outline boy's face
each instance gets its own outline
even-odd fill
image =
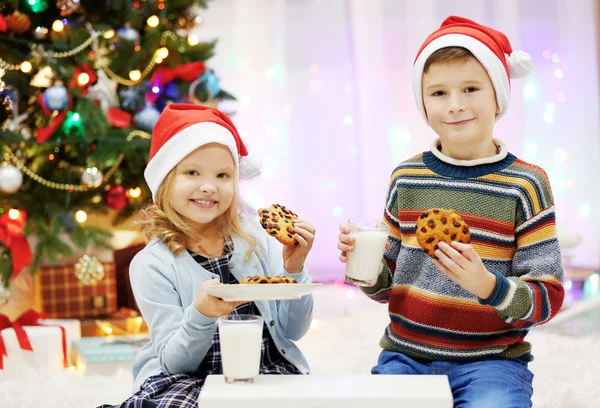
[[[216,143],[210,143],[199,148],[184,158],[175,168],[175,178],[170,203],[173,209],[193,223],[204,226],[213,225],[218,217],[223,214],[232,205],[235,183],[235,166],[231,152],[227,147]]]
[[[424,104],[430,126],[439,136],[444,148],[448,147],[481,146],[483,142],[491,139],[497,111],[497,106],[494,88],[486,71],[477,59],[471,57],[465,60],[446,63],[435,63],[430,66],[428,72],[423,74],[422,89]]]

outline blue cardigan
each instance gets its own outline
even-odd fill
[[[193,307],[195,296],[204,281],[220,278],[200,266],[186,250],[176,257],[169,251],[168,247],[155,238],[133,258],[130,267],[130,278],[135,299],[150,330],[150,341],[141,348],[133,361],[134,394],[147,378],[162,372],[170,374],[193,372],[205,357],[217,327],[217,319],[204,316]],[[313,295],[307,295],[298,300],[272,301],[255,301],[274,341],[284,357],[294,364],[304,374],[309,373],[310,369],[302,353],[294,343],[306,334],[312,321]],[[306,268],[297,274],[290,274],[284,269],[280,244],[266,233],[256,219],[244,219],[240,220],[245,230],[257,240],[260,249],[252,253],[247,261],[242,260],[249,246],[245,242],[234,238],[234,251],[231,261],[231,271],[238,281],[247,276],[272,275],[292,276],[300,283],[312,283]]]

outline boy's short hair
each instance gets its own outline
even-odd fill
[[[463,62],[470,58],[476,58],[471,51],[463,47],[453,47],[448,47],[442,48],[434,52],[426,61],[423,70],[423,74],[427,73],[431,65],[438,63],[444,63]]]

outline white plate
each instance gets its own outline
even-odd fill
[[[227,301],[244,301],[267,300],[294,300],[310,293],[314,290],[322,285],[322,283],[312,283],[310,284],[233,284],[229,285],[223,284],[204,286],[203,290],[209,294]]]

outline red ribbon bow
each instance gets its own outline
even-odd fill
[[[29,338],[23,326],[41,326],[39,319],[45,319],[46,315],[44,313],[40,313],[32,309],[30,309],[23,313],[16,319],[12,322],[5,314],[0,314],[0,369],[3,369],[3,360],[4,356],[8,357],[7,351],[1,333],[5,328],[12,328],[14,331],[21,349],[29,351],[33,351]],[[61,330],[62,340],[63,362],[64,368],[68,367],[67,352],[66,329],[61,326],[56,326]]]
[[[11,254],[13,269],[12,278],[16,278],[20,273],[23,268],[30,265],[32,261],[32,252],[28,242],[23,233],[26,220],[26,215],[22,210],[19,216],[16,220],[9,218],[8,214],[3,214],[0,218],[0,242],[3,242],[8,248]]]
[[[4,368],[3,363],[4,356],[8,356],[5,344],[1,335],[1,331],[7,328],[12,328],[14,331],[21,349],[29,351],[33,351],[32,347],[27,334],[23,326],[40,326],[39,320],[46,317],[44,313],[39,313],[32,309],[30,309],[22,314],[12,322],[5,314],[0,314],[0,370]],[[63,361],[64,367],[67,367],[67,358],[66,335],[65,329],[61,326],[57,326],[61,329],[62,335]]]
[[[36,129],[34,132],[36,136],[36,141],[39,143],[44,143],[60,126],[63,122],[66,117],[67,112],[71,110],[73,106],[72,99],[71,95],[69,93],[69,104],[67,108],[58,114],[55,118],[51,120],[50,124],[44,128]],[[46,116],[50,116],[52,112],[50,110],[46,105],[43,99],[43,94],[38,95],[38,102],[42,108],[43,111]]]
[[[173,68],[167,67],[159,67],[153,74],[151,80],[152,87],[156,86],[160,87],[176,79],[179,79],[186,82],[191,82],[195,80],[205,72],[205,64],[201,61],[182,64]],[[149,90],[145,99],[151,102],[155,102],[158,97],[158,95]]]

